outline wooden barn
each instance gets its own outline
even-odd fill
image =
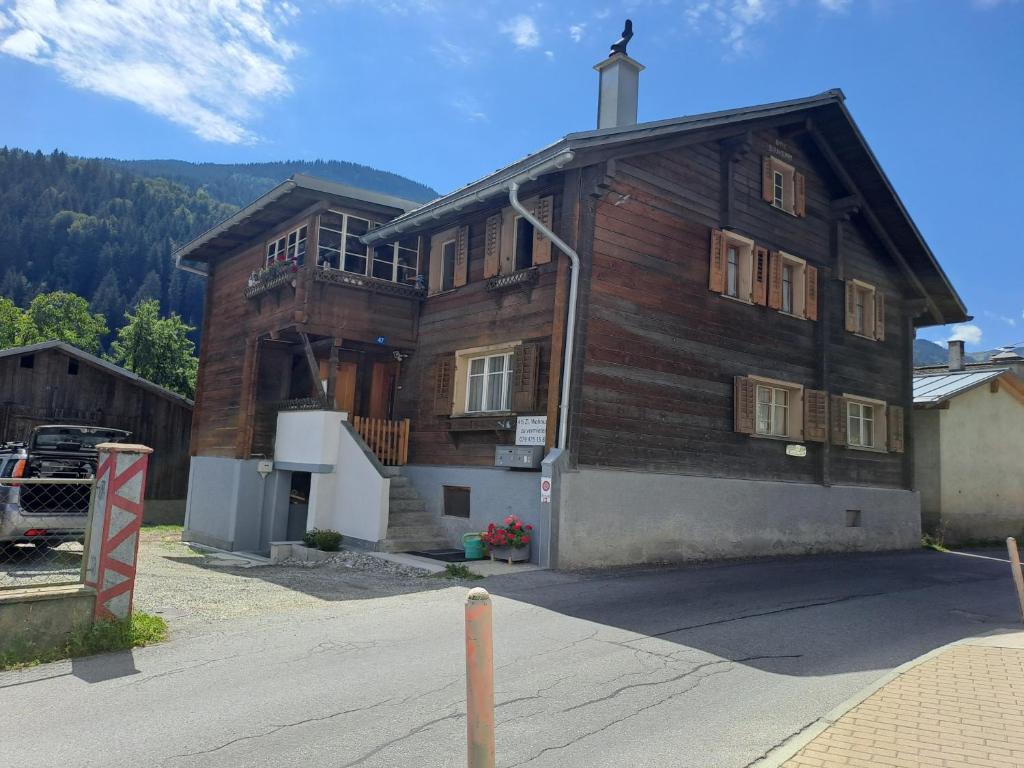
[[[147,522],[179,522],[183,521],[188,482],[188,451],[191,437],[192,401],[109,362],[60,341],[50,341],[32,345],[0,350],[0,442],[26,440],[35,426],[47,424],[79,424],[123,429],[132,432],[131,440],[153,447],[148,473],[145,514]]]
[[[966,320],[966,310],[866,143],[838,90],[793,100],[636,124],[639,64],[621,51],[600,62],[599,128],[572,134],[422,207],[306,178],[293,178],[177,252],[178,266],[208,276],[188,525],[195,539],[230,548],[258,547],[304,526],[338,528],[352,541],[387,549],[422,549],[439,538],[456,545],[462,535],[515,512],[535,526],[534,560],[567,567],[708,558],[915,546],[920,536],[920,499],[914,488],[913,441],[906,422],[912,405],[912,350],[915,328]]]

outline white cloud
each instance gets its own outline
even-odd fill
[[[474,61],[476,57],[470,50],[454,43],[446,39],[441,39],[431,47],[429,51],[444,64],[449,66],[456,65],[465,67],[471,65]]]
[[[569,27],[569,35],[573,42],[578,43],[583,39],[586,25],[585,23],[577,23],[579,24],[574,24]]]
[[[471,122],[486,122],[489,116],[484,112],[475,99],[465,95],[454,98],[451,102],[451,106],[465,119]]]
[[[508,35],[517,47],[523,49],[537,48],[540,44],[540,36],[534,18],[524,14],[515,17],[501,25],[499,29],[502,33]]]
[[[1000,318],[1003,322],[1012,327],[1016,326],[1017,322],[1015,318],[1007,316],[1001,316]]]
[[[129,101],[187,128],[205,140],[232,143],[254,142],[255,137],[247,126],[261,105],[292,90],[286,64],[296,55],[296,47],[282,36],[282,29],[300,13],[298,7],[287,0],[273,3],[262,0],[121,0],[118,4],[101,0],[12,0],[7,7],[10,33],[0,33],[0,51],[56,70],[68,83],[80,88]]]
[[[685,16],[691,27],[699,31],[713,29],[733,55],[741,55],[748,52],[751,45],[754,29],[768,22],[778,13],[805,5],[808,0],[688,0]],[[809,0],[813,4],[828,12],[836,13],[845,12],[852,0]]]
[[[954,326],[950,335],[947,341],[964,340],[967,344],[976,345],[981,343],[982,336],[982,332],[981,328],[973,324],[960,324]]]

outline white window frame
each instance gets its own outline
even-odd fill
[[[723,234],[725,241],[725,283],[724,290],[720,295],[726,298],[752,304],[753,274],[755,244],[753,240],[725,230]],[[737,254],[737,295],[729,294],[729,247],[735,247]]]
[[[795,178],[796,172],[795,167],[774,156],[769,156],[771,174],[773,198],[771,205],[776,208],[795,216]],[[782,191],[781,200],[776,191],[777,175],[782,177]]]
[[[347,250],[347,240],[349,236],[349,220],[353,218],[368,222],[368,231],[379,228],[381,224],[366,217],[330,208],[326,213],[342,217],[341,230],[326,226],[322,223],[321,216],[317,217],[318,242],[316,262],[321,268],[361,275],[375,279],[404,284],[414,284],[420,273],[419,252],[419,242],[417,238],[416,256],[414,263],[415,273],[410,281],[399,280],[398,254],[402,250],[409,251],[414,250],[400,245],[401,240],[375,246],[367,246],[365,269],[361,272],[345,269],[346,256],[350,254]],[[374,277],[374,263],[383,261],[376,258],[377,247],[392,247],[392,276],[388,278]],[[325,229],[340,235],[339,249],[323,245],[319,233]],[[338,267],[320,263],[320,248],[322,248],[337,255]],[[353,257],[361,257],[361,254],[352,253]]]
[[[887,452],[887,405],[885,401],[848,394],[842,395],[846,403],[846,446],[852,449],[880,452]],[[866,406],[872,409],[870,420],[871,424],[872,440],[870,444],[864,444],[864,421],[863,410]],[[853,424],[855,420],[858,424],[856,442],[854,438]],[[859,416],[852,415],[854,408],[858,409]]]
[[[308,254],[308,224],[304,223],[297,226],[278,237],[274,238],[267,243],[265,250],[265,259],[264,264],[268,267],[280,262],[298,262],[299,245],[304,243],[303,256],[303,265]],[[295,249],[294,254],[288,254],[293,244]],[[294,235],[295,241],[291,243]]]
[[[789,433],[791,401],[791,389],[763,384],[755,384],[755,429],[756,433],[763,436],[778,437],[787,437]],[[763,420],[762,418],[762,408],[767,411]],[[762,400],[762,395],[766,396],[767,400]],[[762,420],[766,426],[762,430]],[[781,424],[778,422],[781,411]]]
[[[499,411],[489,412],[467,412],[469,401],[469,382],[470,360],[482,357],[487,357],[501,355],[514,355],[522,344],[521,339],[484,346],[459,350],[455,351],[455,367],[453,375],[453,416],[470,416],[474,415],[500,413]],[[509,411],[511,411],[511,389],[509,395]]]
[[[804,441],[803,427],[803,386],[792,382],[759,376],[748,376],[754,385],[754,430],[751,436],[760,438],[782,440],[793,442],[800,442]],[[770,425],[768,432],[762,432],[759,428],[760,393],[762,389],[772,391],[785,391],[787,395],[785,432],[779,432]],[[774,418],[773,412],[769,418]]]
[[[383,243],[372,247],[372,257],[368,275],[376,279],[382,279],[401,284],[414,284],[419,274],[419,247],[417,238],[417,245],[415,249],[400,245],[402,241],[394,241],[390,243]],[[392,273],[390,278],[381,278],[376,275],[374,267],[377,263],[390,264]],[[403,251],[415,254],[411,266],[401,267],[399,261],[399,256]],[[390,248],[392,256],[390,262],[377,258],[377,251],[382,248]],[[400,270],[412,270],[412,280],[401,279]]]
[[[512,369],[513,351],[503,351],[497,353],[473,356],[466,359],[466,389],[464,413],[468,415],[474,414],[502,413],[511,411]],[[488,385],[489,379],[496,375],[500,376],[503,380],[501,387],[501,402],[496,404],[488,402],[489,389]],[[475,410],[470,408],[473,378],[482,379],[481,408]],[[503,371],[490,371],[491,361],[499,359],[503,360]],[[480,360],[484,361],[484,372],[477,374],[472,373],[473,363]]]
[[[872,340],[876,340],[875,315],[875,299],[877,291],[875,286],[857,279],[852,279],[853,289],[855,293],[854,299],[855,313],[856,319],[856,308],[858,304],[857,300],[862,293],[865,297],[863,315],[863,322],[852,332],[858,336]]]
[[[783,293],[780,312],[798,318],[806,319],[806,261],[791,254],[779,251],[784,276],[786,267],[791,268],[792,280],[792,300],[790,310],[785,309],[785,283],[784,278],[782,288]]]

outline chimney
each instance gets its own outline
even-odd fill
[[[952,340],[948,342],[948,370],[951,372],[961,371],[965,370],[964,349],[964,340]]]
[[[639,74],[645,67],[627,55],[626,47],[633,34],[631,21],[627,19],[621,38],[611,46],[611,52],[608,57],[593,67],[599,74],[598,129],[630,126],[637,124]]]

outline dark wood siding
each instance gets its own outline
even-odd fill
[[[799,218],[773,208],[761,199],[761,157],[775,133],[754,134],[751,151],[733,162],[732,208],[726,212],[718,145],[711,143],[615,161],[609,187],[596,206],[590,276],[584,370],[578,408],[578,463],[587,465],[729,477],[818,482],[829,476],[832,482],[898,487],[903,483],[901,456],[808,444],[806,458],[787,457],[783,441],[747,437],[733,430],[733,376],[759,375],[838,393],[846,392],[902,404],[905,335],[898,308],[900,287],[893,263],[856,221],[846,226],[846,272],[874,284],[890,297],[885,343],[856,338],[843,329],[842,283],[835,279],[829,201],[838,195],[833,177],[811,150],[805,155],[797,139],[786,141],[790,161],[806,178],[806,217]],[[767,247],[786,251],[819,268],[820,299],[830,305],[819,322],[791,317],[767,308],[724,298],[707,290],[711,233],[727,214],[733,230]],[[823,467],[822,452],[829,451],[828,467]],[[827,339],[830,368],[824,366]]]
[[[514,288],[496,292],[487,290],[484,275],[484,254],[487,217],[499,211],[496,207],[465,216],[457,224],[469,226],[468,284],[444,294],[428,297],[421,307],[416,351],[403,365],[399,398],[399,415],[412,419],[409,463],[468,465],[494,465],[494,445],[514,443],[514,433],[487,431],[452,432],[448,416],[435,415],[435,363],[444,356],[465,349],[517,341],[536,343],[540,346],[537,397],[531,414],[544,415],[548,410],[548,382],[552,352],[551,338],[559,261],[564,258],[553,249],[552,262],[538,266],[538,282],[530,289]],[[529,196],[554,194],[552,219],[557,233],[562,210],[560,188],[529,191]],[[430,264],[423,264],[420,271],[427,273]],[[426,243],[434,232],[424,232]],[[448,229],[449,223],[436,231]]]
[[[146,495],[151,499],[184,499],[187,489],[189,456],[188,452],[192,409],[186,402],[159,394],[100,367],[79,360],[77,375],[69,374],[69,356],[61,350],[50,349],[34,353],[33,368],[21,368],[19,357],[0,358],[0,441],[26,439],[34,426],[63,423],[99,426],[129,430],[132,434],[131,440],[152,447]]]

